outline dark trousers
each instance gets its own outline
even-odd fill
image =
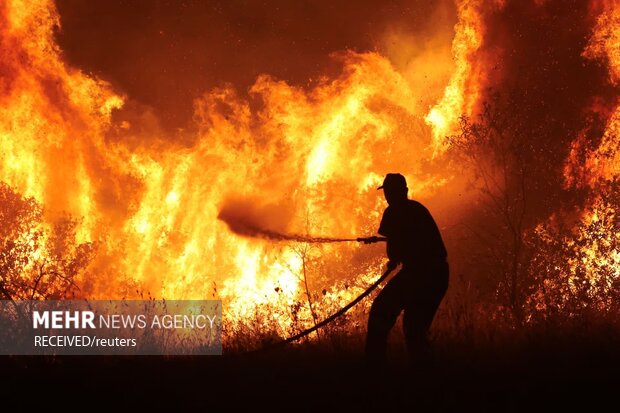
[[[377,296],[372,304],[369,316],[366,346],[366,355],[369,363],[378,364],[385,362],[388,336],[400,313],[404,310],[403,321],[403,326],[408,352],[413,361],[424,356],[428,349],[427,335],[435,314],[447,290],[449,274],[448,264],[444,261],[439,263],[423,264],[415,267],[411,266],[406,266],[390,280]]]

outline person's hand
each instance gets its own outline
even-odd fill
[[[369,237],[363,238],[359,238],[357,239],[365,244],[369,244],[378,242],[378,237],[376,236],[373,236]]]
[[[398,266],[398,262],[397,261],[389,260],[387,264],[387,269],[388,271],[392,271]]]

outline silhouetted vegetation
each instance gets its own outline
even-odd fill
[[[20,300],[63,299],[70,298],[79,288],[76,282],[76,278],[92,258],[94,253],[93,243],[76,243],[77,222],[68,217],[60,217],[51,225],[47,224],[43,218],[44,212],[41,205],[32,197],[24,197],[4,183],[0,183],[0,295],[3,300]]]

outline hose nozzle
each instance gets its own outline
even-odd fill
[[[373,236],[369,237],[363,237],[357,238],[358,243],[359,242],[363,242],[365,244],[369,244],[378,242],[385,241],[388,239],[384,237]]]

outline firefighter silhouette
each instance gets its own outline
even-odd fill
[[[382,365],[386,361],[387,338],[399,315],[403,312],[403,328],[408,352],[413,362],[427,360],[429,353],[428,332],[436,312],[448,288],[449,270],[447,260],[447,252],[438,228],[428,209],[418,202],[408,198],[408,190],[406,181],[403,175],[394,173],[386,174],[383,184],[377,189],[382,189],[388,205],[382,217],[378,233],[387,237],[387,255],[389,259],[388,267],[393,270],[400,263],[403,267],[385,286],[375,299],[370,311],[365,352],[368,361],[374,365]]]

